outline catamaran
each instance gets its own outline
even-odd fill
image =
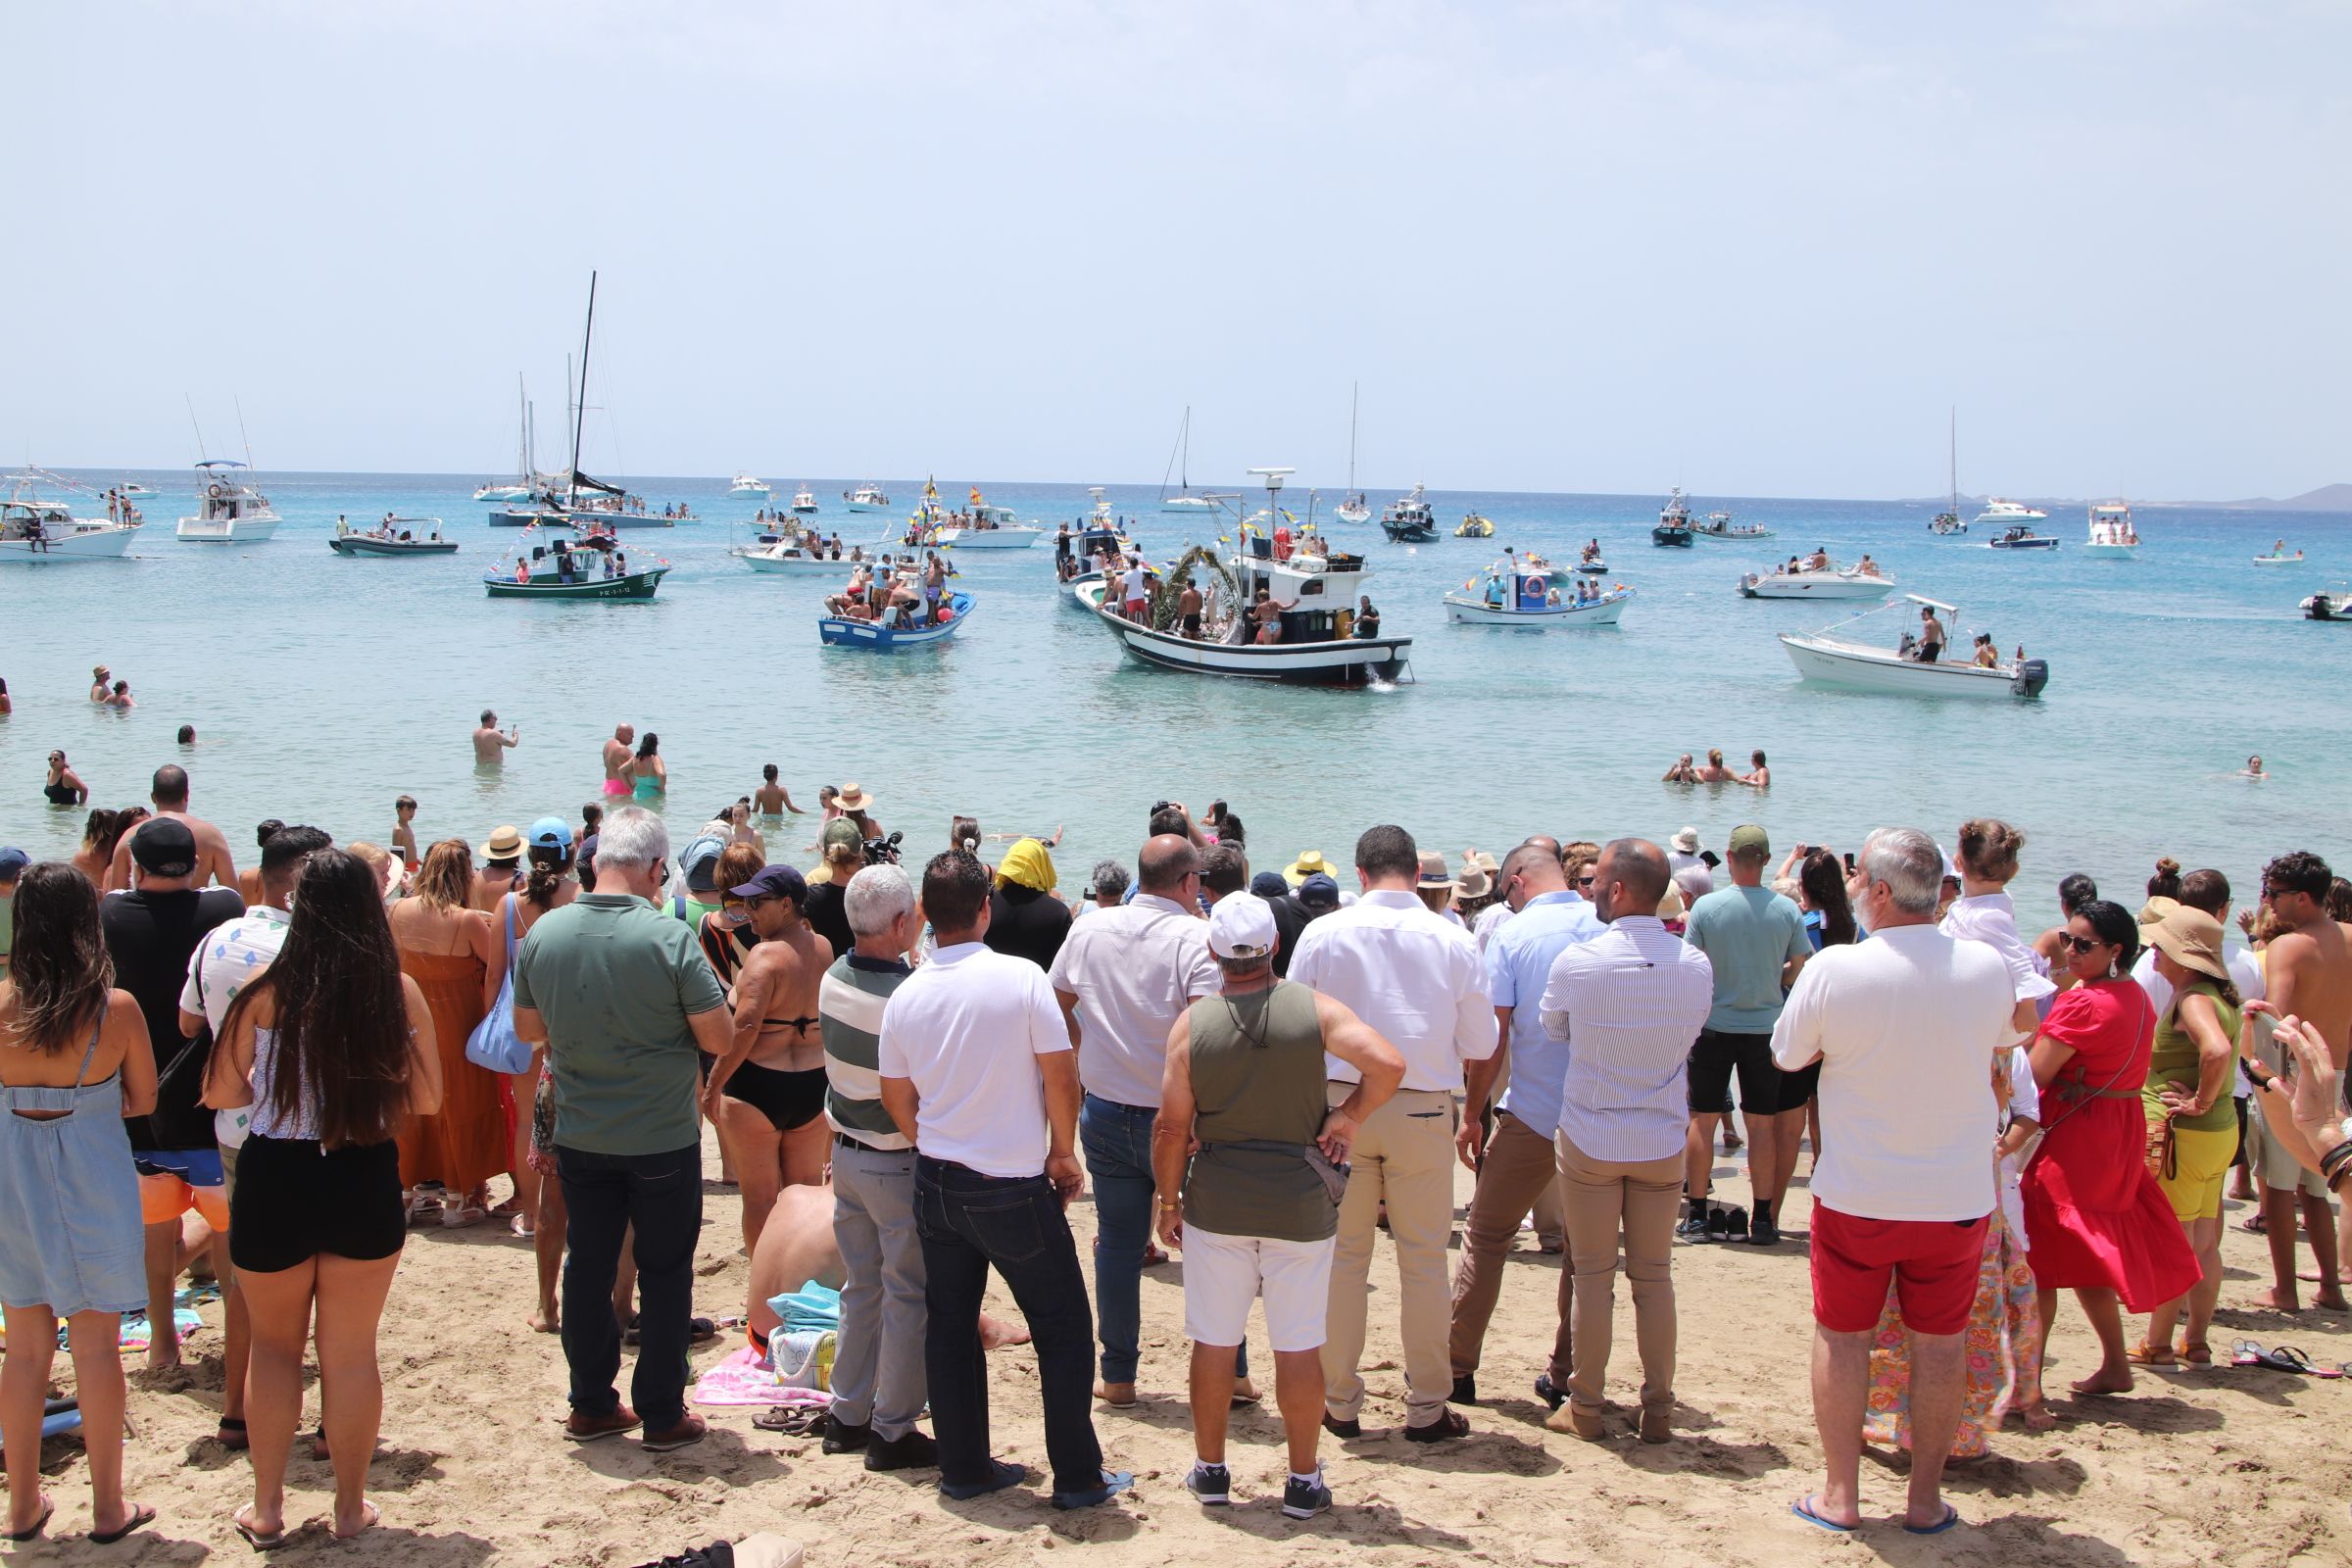
[[[1195,515],[1206,514],[1215,512],[1215,503],[1206,497],[1191,492],[1189,484],[1189,446],[1190,409],[1188,405],[1181,421],[1177,449],[1172,453],[1169,467],[1179,478],[1179,489],[1173,494],[1168,492],[1165,482],[1168,473],[1164,472],[1157,505],[1161,512]]]
[[[679,521],[694,520],[692,512],[682,504],[656,513],[622,487],[587,476],[580,467],[598,273],[592,270],[585,321],[579,378],[571,412],[573,428],[568,468],[564,476],[535,475],[526,501],[502,507],[486,514],[492,526],[605,529],[672,527]]]
[[[1956,607],[1908,593],[1900,600],[1809,634],[1782,634],[1779,639],[1803,680],[1863,691],[1903,695],[1974,698],[2036,698],[2049,679],[2046,662],[2038,659],[1999,662],[1984,666],[1966,662],[1923,662],[1917,659],[1914,637],[1907,630],[1893,650],[1835,634],[1861,620],[1907,604],[1941,612],[1952,621],[1951,635],[1958,635]]]
[[[1357,488],[1356,477],[1358,398],[1356,385],[1351,384],[1350,448],[1348,490],[1343,500],[1335,510],[1335,515],[1342,523],[1360,524],[1370,519],[1371,513],[1366,496]]]
[[[232,460],[207,460],[197,464],[199,513],[179,518],[174,535],[182,542],[244,543],[269,541],[281,520],[265,496],[244,481],[249,466]]]

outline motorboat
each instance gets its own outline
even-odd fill
[[[791,504],[791,512],[800,514],[815,514],[819,510],[819,505],[812,491],[804,483],[796,491]]]
[[[2286,553],[2283,540],[2279,540],[2275,545],[2272,554],[2252,557],[2253,564],[2270,566],[2304,564],[2306,557],[2300,548],[2291,554]]]
[[[1842,568],[1834,563],[1821,566],[1793,562],[1765,573],[1747,573],[1739,580],[1738,591],[1742,597],[1754,599],[1796,599],[1848,600],[1883,599],[1895,588],[1895,580],[1882,572],[1874,563]]]
[[[729,495],[734,496],[748,495],[765,497],[772,493],[772,486],[749,473],[739,472],[730,481]]]
[[[531,493],[530,485],[508,482],[490,482],[477,487],[473,494],[473,500],[478,503],[516,502],[527,500]]]
[[[1756,524],[1740,526],[1735,524],[1732,514],[1717,512],[1709,514],[1705,520],[1691,525],[1691,532],[1695,538],[1723,542],[1749,542],[1775,537],[1775,530]]]
[[[1615,625],[1635,590],[1621,584],[1605,590],[1553,566],[1537,555],[1519,556],[1506,552],[1504,557],[1444,598],[1449,620],[1457,623],[1545,629],[1553,627]]]
[[[934,529],[934,542],[944,548],[1009,550],[1030,548],[1047,536],[1045,528],[1020,522],[1014,509],[987,504],[975,488],[970,494],[968,514],[972,521]]]
[[[1482,514],[1470,514],[1463,518],[1454,531],[1454,536],[1458,538],[1492,538],[1495,530],[1492,520]]]
[[[939,616],[922,624],[901,623],[827,615],[817,621],[821,643],[826,646],[853,648],[878,652],[898,652],[944,643],[961,631],[976,609],[976,600],[971,594],[959,591],[944,594]]]
[[[2038,697],[2049,679],[2046,662],[2036,659],[1981,665],[1966,662],[1922,662],[1915,658],[1915,640],[1908,630],[1894,649],[1837,635],[1855,622],[1898,607],[1887,604],[1811,634],[1781,634],[1779,639],[1802,679],[1820,684],[1877,693],[1936,697],[2032,699]],[[1899,602],[1940,612],[1957,623],[1956,607],[1908,593]]]
[[[1658,522],[1651,531],[1653,545],[1661,547],[1688,548],[1692,544],[1693,532],[1688,506],[1682,491],[1677,487],[1671,491],[1669,500],[1661,510]]]
[[[2320,621],[2352,621],[2352,592],[2330,593],[2323,591],[2301,601],[2299,608],[2305,618]]]
[[[735,547],[729,554],[752,569],[760,572],[838,576],[865,560],[861,549],[850,555],[836,554],[810,534],[803,536],[783,535],[767,536],[760,544]]]
[[[2090,504],[2087,514],[2087,538],[2083,548],[2085,554],[2101,557],[2130,559],[2135,555],[2140,543],[2128,504],[2120,500]]]
[[[1095,502],[1092,514],[1074,530],[1065,525],[1054,534],[1056,575],[1065,594],[1063,603],[1076,606],[1078,590],[1089,584],[1102,582],[1103,573],[1099,563],[1107,560],[1115,565],[1137,556],[1137,547],[1118,524],[1102,487],[1093,487]]]
[[[245,543],[268,541],[282,520],[265,496],[246,482],[247,464],[230,460],[207,460],[197,465],[199,514],[178,519],[175,535],[182,542]]]
[[[1416,483],[1410,496],[1399,498],[1383,509],[1381,526],[1392,542],[1430,542],[1438,538],[1435,516],[1426,498],[1424,485]]]
[[[0,500],[0,563],[46,564],[122,558],[138,526],[137,522],[74,517],[68,503],[40,498],[35,491],[32,474],[11,474],[7,498]]]
[[[869,482],[858,486],[843,497],[849,511],[862,513],[885,512],[891,510],[892,504],[889,495],[876,483]]]
[[[2057,550],[2061,543],[2056,537],[2036,534],[2031,527],[2023,524],[2011,524],[1997,537],[1987,542],[1986,549],[2019,551],[2037,550]]]
[[[1244,526],[1235,555],[1220,559],[1209,546],[1196,546],[1163,571],[1148,621],[1130,620],[1106,600],[1108,585],[1100,579],[1078,586],[1074,597],[1140,662],[1196,673],[1300,684],[1355,686],[1396,681],[1407,673],[1410,636],[1358,635],[1355,605],[1369,576],[1360,555],[1339,553],[1276,562],[1271,537],[1253,525]],[[1205,577],[1206,606],[1200,636],[1187,637],[1175,614],[1175,591],[1198,571]],[[1269,493],[1269,513],[1280,515],[1278,491],[1290,468],[1256,468]],[[1250,612],[1262,588],[1273,611],[1261,619]],[[1274,641],[1254,641],[1252,622],[1273,628]]]
[[[488,597],[639,601],[651,600],[671,564],[657,557],[653,564],[632,567],[619,544],[609,534],[593,534],[580,539],[535,544],[482,578]]]
[[[1972,521],[1978,526],[2003,526],[2046,520],[2047,513],[2022,504],[1998,498],[1987,498],[1984,508]]]
[[[1338,520],[1350,524],[1360,524],[1369,520],[1372,514],[1366,495],[1356,486],[1357,430],[1358,398],[1356,388],[1351,385],[1350,445],[1348,491],[1334,513]]]
[[[126,481],[114,487],[118,496],[138,500],[153,498],[158,493],[154,488],[134,481]]]
[[[357,531],[339,516],[335,535],[326,542],[335,554],[347,557],[395,557],[456,554],[460,545],[441,536],[442,519],[438,517],[410,517],[387,514],[375,528]]]

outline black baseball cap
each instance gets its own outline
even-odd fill
[[[152,817],[138,825],[131,838],[131,855],[138,867],[152,875],[169,878],[189,875],[195,868],[197,853],[194,835],[184,822],[172,817]]]

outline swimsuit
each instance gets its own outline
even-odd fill
[[[780,1134],[808,1124],[824,1112],[828,1074],[823,1066],[798,1071],[775,1070],[746,1060],[738,1065],[727,1081],[723,1094],[762,1112]],[[815,1026],[817,1019],[762,1020],[775,1025]]]
[[[77,804],[77,793],[73,787],[62,782],[44,784],[44,792],[51,805],[70,806]]]
[[[608,797],[623,797],[630,795],[630,787],[627,781],[617,778],[608,777],[603,784],[603,794]]]

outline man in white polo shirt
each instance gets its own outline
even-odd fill
[[[1811,1175],[1811,1270],[1817,1330],[1812,1359],[1812,1395],[1828,1477],[1822,1490],[1792,1504],[1798,1516],[1826,1530],[1846,1533],[1859,1527],[1858,1472],[1872,1340],[1891,1283],[1912,1344],[1910,1401],[1912,1462],[1905,1529],[1922,1534],[1948,1530],[1958,1516],[1941,1498],[1939,1485],[1963,1400],[1965,1332],[1975,1297],[1987,1218],[1997,1200],[1991,1152],[1996,1127],[1995,1054],[2010,1044],[2014,995],[2009,967],[1993,948],[1941,933],[1935,924],[1945,859],[1933,838],[1915,828],[1874,831],[1860,852],[1854,911],[1871,940],[1823,950],[1800,973],[1771,1037],[1774,1061],[1786,1072],[1821,1062],[1819,1093],[1827,1146]]]
[[[1004,1280],[1034,1336],[1055,1508],[1097,1506],[1132,1485],[1132,1475],[1105,1472],[1091,1416],[1087,1293],[1064,1211],[1084,1184],[1074,1146],[1081,1090],[1068,1035],[1046,974],[1033,962],[985,948],[993,877],[976,858],[956,850],[935,857],[925,867],[920,904],[933,928],[937,951],[889,997],[875,1051],[881,1099],[897,1129],[916,1147],[915,1220],[926,1271],[925,1361],[943,1494],[960,1501],[1019,1484],[1025,1472],[991,1456],[980,1309],[990,1267]]]
[[[1339,1215],[1323,1363],[1326,1375],[1326,1428],[1344,1439],[1359,1436],[1364,1384],[1357,1371],[1365,1340],[1370,1262],[1377,1216],[1384,1202],[1397,1256],[1400,1321],[1408,1388],[1405,1437],[1422,1444],[1464,1436],[1469,1423],[1446,1404],[1453,1386],[1447,1345],[1450,1316],[1446,1257],[1452,1215],[1455,1096],[1463,1087],[1463,1061],[1489,1058],[1498,1047],[1497,1023],[1469,932],[1426,908],[1415,891],[1419,870],[1417,847],[1401,826],[1380,825],[1367,830],[1356,843],[1355,864],[1364,892],[1355,906],[1331,912],[1306,927],[1287,975],[1344,1004],[1398,1051],[1406,1064],[1400,1092],[1368,1117],[1354,1146],[1354,1171]],[[1334,1106],[1354,1093],[1359,1073],[1343,1060],[1330,1058],[1327,1094]]]
[[[1152,1131],[1158,1107],[1169,1032],[1190,1003],[1218,991],[1218,969],[1207,949],[1207,924],[1200,917],[1200,853],[1183,834],[1151,837],[1139,854],[1136,897],[1072,927],[1053,963],[1051,978],[1074,1047],[1084,1098],[1079,1122],[1081,1144],[1094,1191],[1099,1231],[1094,1259],[1102,1399],[1116,1408],[1134,1405],[1141,1323],[1140,1279],[1152,1225]]]

